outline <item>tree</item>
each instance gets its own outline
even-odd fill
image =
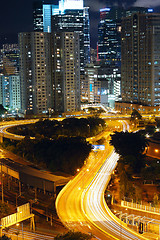
[[[142,154],[147,146],[148,146],[148,142],[144,135],[142,135],[138,132],[133,132],[129,133],[128,131],[124,132],[115,132],[113,135],[112,133],[110,143],[113,147],[114,146],[116,152],[122,156],[133,155],[133,156],[137,156],[138,154]]]
[[[76,232],[68,231],[70,232],[60,235],[56,236],[55,239],[56,240],[88,240],[92,238],[92,236],[88,234],[85,234],[80,232]]]
[[[1,238],[0,236],[0,240],[11,240],[11,238],[10,238],[5,235],[4,234]]]
[[[154,207],[157,207],[159,202],[159,198],[157,193],[154,193],[153,202]]]
[[[111,135],[110,145],[114,146],[116,152],[122,157],[124,164],[125,164],[129,165],[132,169],[134,173],[140,172],[142,168],[144,165],[144,158],[143,154],[145,150],[145,149],[148,145],[148,142],[144,135],[142,135],[138,132],[134,133],[135,132],[128,133],[130,132],[115,132],[115,133]]]
[[[9,214],[10,210],[8,205],[9,204],[0,202],[0,213],[2,217],[3,215],[3,217]]]
[[[148,123],[145,127],[146,134],[147,133],[151,135],[153,135],[155,133],[156,129],[154,125],[149,124]]]
[[[135,121],[136,119],[141,120],[142,118],[141,114],[135,109],[133,109],[131,116],[131,121]]]
[[[7,109],[4,108],[2,104],[0,104],[0,116],[4,114],[5,114],[6,111],[7,113]]]
[[[97,110],[95,109],[97,108],[92,107],[88,107],[88,111],[92,114],[95,114]]]

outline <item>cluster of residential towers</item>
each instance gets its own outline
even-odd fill
[[[153,13],[153,9],[135,7],[126,10],[119,7],[115,7],[100,9],[100,18],[97,30],[98,36],[97,49],[90,49],[90,31],[89,8],[84,6],[83,0],[60,0],[57,5],[50,1],[45,0],[41,1],[36,1],[33,6],[33,22],[34,32],[19,32],[19,45],[4,45],[1,51],[0,68],[1,66],[0,85],[0,104],[11,109],[17,109],[21,112],[27,114],[36,114],[40,115],[49,112],[71,112],[80,110],[81,104],[90,103],[100,103],[110,107],[115,107],[119,110],[130,109],[135,105],[153,108],[157,110],[160,104],[160,13]]]

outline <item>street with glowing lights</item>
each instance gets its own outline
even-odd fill
[[[128,228],[127,225],[114,215],[108,207],[104,198],[104,193],[109,182],[111,178],[111,175],[116,167],[119,156],[115,152],[112,146],[109,145],[110,136],[111,132],[109,130],[99,135],[105,137],[105,150],[92,151],[89,156],[84,163],[83,169],[77,169],[77,173],[75,177],[62,189],[57,197],[56,202],[56,207],[57,213],[64,226],[71,230],[92,234],[93,239],[100,239],[104,240],[117,239],[126,240],[147,239],[147,238]],[[7,128],[14,125],[31,123],[32,122],[22,121],[23,122],[16,123],[14,122],[0,128],[1,136],[13,139],[16,138],[23,138],[23,136],[14,135],[7,132]],[[129,130],[129,126],[127,121],[117,120],[110,121],[110,124],[116,128],[113,129],[123,129],[123,131]],[[91,138],[93,142],[97,137]]]
[[[72,230],[80,231],[93,234],[96,239],[139,239],[146,239],[146,238],[127,228],[127,225],[119,220],[118,218],[113,215],[107,206],[104,199],[104,192],[109,181],[112,173],[116,166],[118,158],[118,155],[114,152],[113,148],[106,142],[106,150],[104,151],[92,153],[91,154],[86,164],[77,176],[65,186],[57,197],[56,204],[58,215],[65,226]],[[124,131],[129,129],[127,122],[121,122]],[[110,133],[108,133],[108,139]]]

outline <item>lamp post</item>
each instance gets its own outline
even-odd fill
[[[88,123],[87,125],[89,129],[89,138],[90,136],[90,125]]]
[[[16,209],[18,204],[17,203],[18,197],[19,199],[20,195],[21,197],[24,192],[20,192],[19,196],[16,192]]]
[[[24,240],[24,236],[23,227],[23,221],[22,223],[22,240]]]
[[[24,240],[24,236],[23,225],[23,221],[22,223],[22,240]],[[17,235],[16,233],[17,236],[17,240],[18,238],[19,230],[18,232],[17,230]],[[16,226],[19,226],[21,224],[17,223]]]

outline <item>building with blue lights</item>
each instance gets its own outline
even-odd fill
[[[20,86],[20,76],[18,75],[12,75],[4,76],[6,75],[1,75],[0,78],[0,104],[1,104],[6,108],[10,110],[20,110],[21,108],[21,103]]]
[[[58,4],[53,4],[53,2],[48,0],[49,1],[46,0],[42,1],[42,8],[41,12],[39,8],[37,7],[34,11],[38,15],[34,14],[35,18],[34,21],[35,25],[34,29],[38,29],[42,30],[39,27],[40,23],[43,24],[43,32],[49,33],[66,32],[75,32],[79,34],[80,48],[80,66],[81,96],[81,100],[83,103],[83,90],[82,92],[84,81],[84,68],[86,64],[90,63],[90,30],[89,13],[89,9],[88,7],[84,7],[83,0],[59,0]],[[41,22],[39,15],[42,16],[39,13],[43,12],[42,15],[43,15],[43,19]]]
[[[98,43],[97,47],[98,51],[98,60],[104,71],[103,73],[100,69],[102,77],[103,84],[101,85],[107,87],[102,89],[101,93],[103,93],[101,99],[105,99],[107,100],[106,104],[113,107],[115,101],[122,100],[120,95],[121,91],[121,22],[124,17],[129,16],[133,14],[138,12],[146,14],[153,11],[152,9],[137,7],[133,7],[127,10],[120,7],[114,7],[108,8],[100,9],[100,20],[98,28]],[[107,86],[111,86],[108,89]],[[104,95],[107,94],[107,96]]]
[[[45,32],[58,31],[63,32],[68,31],[75,32],[79,33],[80,37],[80,45],[81,71],[83,71],[83,76],[84,74],[84,65],[90,62],[90,32],[89,13],[89,9],[88,7],[84,7],[83,0],[60,0],[58,5],[50,4],[49,3],[45,1],[43,4],[43,31]]]
[[[42,1],[37,1],[33,2],[33,27],[34,31],[41,32],[43,32],[43,5]]]
[[[148,14],[136,13],[131,16],[127,17],[122,20],[122,63],[121,70],[122,102],[127,103],[139,104],[149,106],[156,106],[160,105],[160,14],[156,14],[152,13]]]

